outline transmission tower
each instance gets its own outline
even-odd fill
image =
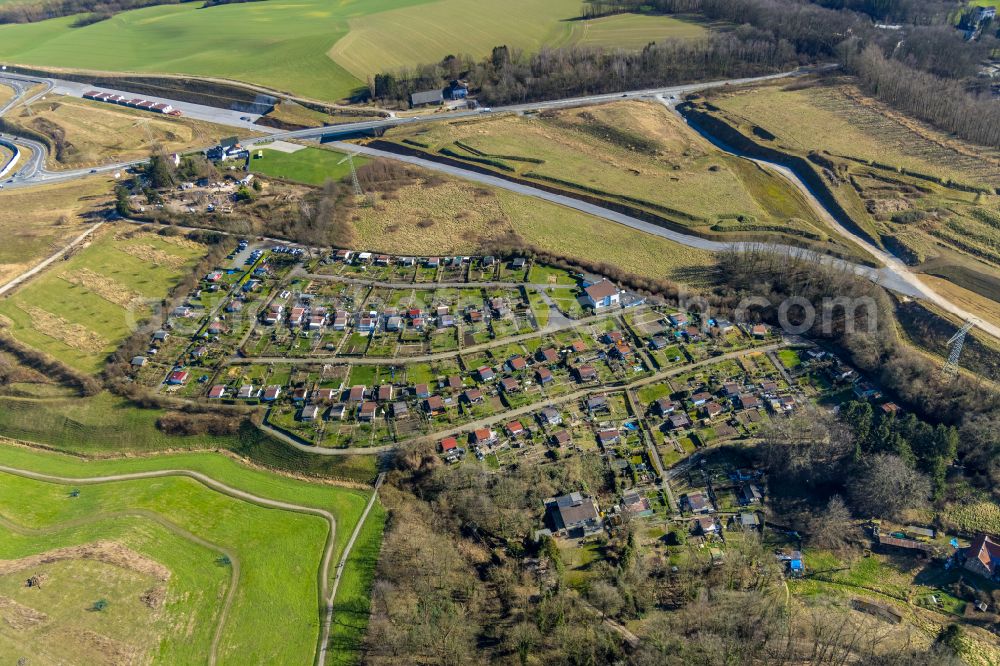
[[[356,153],[348,153],[346,157],[337,164],[342,164],[346,161],[349,165],[351,173],[353,189],[355,196],[360,197],[365,197],[364,193],[360,185],[355,165],[353,159]]]
[[[953,377],[957,375],[959,367],[958,363],[964,344],[967,333],[975,326],[975,320],[969,320],[945,343],[951,347],[947,361],[942,370],[942,374],[946,377]]]

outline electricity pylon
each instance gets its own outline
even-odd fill
[[[942,370],[942,375],[946,377],[953,377],[957,375],[959,367],[959,360],[967,333],[975,326],[975,320],[969,320],[945,343],[950,346],[949,356]]]

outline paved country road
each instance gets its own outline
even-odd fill
[[[326,637],[333,617],[334,601],[330,584],[330,569],[335,548],[336,518],[331,512],[315,507],[305,506],[259,496],[224,484],[200,472],[181,469],[163,470],[91,477],[64,477],[52,475],[0,465],[0,472],[44,482],[68,485],[91,485],[112,482],[161,478],[178,476],[190,478],[219,493],[267,508],[274,508],[318,516],[327,521],[329,528],[318,575],[320,602],[325,604],[326,620]],[[221,630],[221,623],[213,646],[217,643]],[[215,663],[214,649],[209,663]],[[226,602],[227,606],[231,603],[231,598]],[[366,514],[372,503],[371,499]]]
[[[104,222],[99,222],[89,228],[52,255],[35,266],[23,272],[0,287],[0,296],[26,281],[56,261],[64,257],[67,252],[84,241],[104,224]]]
[[[885,266],[881,268],[862,266],[807,250],[779,244],[727,243],[705,239],[662,228],[627,215],[569,197],[454,166],[351,144],[333,143],[337,149],[410,163],[425,168],[552,202],[688,246],[712,252],[762,246],[777,252],[810,258],[818,262],[846,268],[904,296],[929,300],[946,311],[967,320],[973,318],[971,314],[924,284],[903,262],[869,245],[865,249]],[[669,104],[684,94],[716,87],[744,84],[804,75],[836,67],[835,64],[759,77],[700,83],[604,95],[599,95],[495,108],[497,112],[522,112],[609,102],[624,98],[654,98]],[[387,128],[399,125],[452,120],[482,113],[471,110],[400,118],[390,118],[287,132],[277,132],[265,137],[244,140],[245,145],[255,145],[278,139],[314,139],[322,141],[367,130]],[[778,172],[806,194],[807,199],[822,219],[829,221],[833,229],[863,246],[864,242],[839,225],[794,172],[779,165],[760,161],[761,165]],[[47,182],[60,182],[89,175],[87,170],[56,173],[45,172],[43,167],[32,173],[19,172],[20,179],[9,187],[24,187]],[[1000,326],[977,320],[979,328],[1000,340]],[[48,86],[69,88],[68,83],[51,79],[19,78],[44,83]],[[124,167],[145,162],[140,161],[99,167],[98,172],[116,171]],[[43,162],[44,147],[17,140],[37,151],[35,157]],[[719,149],[739,157],[744,157],[715,142]],[[15,98],[1,113],[16,103]],[[20,77],[5,74],[9,79]]]
[[[268,136],[243,139],[242,143],[247,146],[253,146],[277,140],[323,140],[337,136],[346,136],[403,125],[446,121],[481,115],[482,110],[465,110],[416,116],[380,118],[372,120],[291,131],[281,131],[240,120],[245,114],[162,98],[149,99],[172,104],[191,117],[204,119],[220,124],[263,132]],[[639,98],[659,94],[677,96],[714,87],[760,82],[793,76],[799,76],[836,67],[836,65],[825,65],[758,77],[688,84],[651,89],[508,106],[495,108],[493,112],[522,112],[609,102],[625,98]],[[42,183],[62,182],[87,176],[93,172],[102,173],[116,172],[128,167],[143,164],[147,160],[137,160],[101,166],[94,169],[82,169],[54,172],[45,170],[46,149],[44,145],[17,137],[17,142],[39,152],[31,165],[19,171],[18,178],[7,187],[28,187]],[[47,86],[46,90],[33,97],[32,100],[50,90],[79,97],[90,86],[60,79],[25,76],[4,72],[0,79],[20,85],[41,83]],[[0,111],[0,115],[22,101],[23,89],[15,88],[19,95]],[[135,93],[109,90],[129,97]]]

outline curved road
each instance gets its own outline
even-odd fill
[[[981,321],[972,314],[953,304],[923,283],[918,277],[904,262],[847,229],[836,218],[821,202],[810,187],[790,167],[774,162],[754,157],[730,147],[695,125],[693,125],[668,101],[658,94],[657,99],[683,119],[691,129],[707,140],[719,150],[752,162],[776,174],[784,179],[800,191],[823,221],[843,238],[856,244],[876,260],[885,266],[884,271],[891,271],[896,277],[907,282],[912,288],[912,295],[929,300],[940,308],[965,320],[975,319],[978,327],[1000,340],[1000,327],[985,321]],[[894,290],[907,293],[898,289]]]
[[[11,474],[39,481],[67,485],[91,485],[111,482],[150,479],[178,476],[188,477],[217,492],[267,508],[274,508],[319,516],[328,522],[329,528],[319,572],[320,600],[326,607],[326,617],[324,621],[324,629],[321,635],[325,637],[324,646],[328,637],[333,616],[334,600],[330,583],[330,568],[335,547],[336,517],[327,510],[262,497],[224,484],[200,472],[180,469],[160,470],[93,477],[74,478],[46,474],[0,465],[0,472]],[[338,584],[342,569],[338,569],[334,582]]]
[[[811,251],[779,244],[744,243],[723,243],[672,231],[614,211],[568,197],[495,177],[414,157],[400,155],[353,144],[333,143],[340,150],[401,161],[555,203],[688,246],[712,252],[735,249],[764,247],[777,252],[809,258],[818,262],[848,269],[902,295],[928,300],[944,310],[966,320],[975,318],[967,311],[945,298],[923,283],[903,262],[858,238],[842,227],[791,169],[761,160],[755,162],[778,173],[803,192],[820,217],[828,222],[834,230],[858,244],[884,266],[878,269],[859,265]],[[653,98],[669,105],[683,94],[720,86],[737,85],[802,75],[837,66],[802,69],[768,76],[701,83],[653,89],[510,106],[495,111],[519,113],[615,101],[622,98]],[[244,144],[251,146],[277,139],[314,139],[323,141],[334,136],[403,124],[432,122],[478,115],[482,111],[471,110],[401,118],[392,118],[286,132],[276,132],[264,137],[246,140]],[[112,172],[145,160],[103,166],[93,170],[81,170],[53,173],[44,170],[45,148],[40,144],[17,138],[17,142],[34,150],[32,162],[15,175],[14,187],[49,182],[60,182],[85,176],[93,172]],[[0,110],[0,115],[22,101],[24,83],[43,83],[47,88],[25,102],[29,102],[55,87],[57,80],[5,74],[0,79],[12,83],[20,94]],[[1000,326],[977,320],[978,327],[1000,340]],[[714,141],[719,149],[739,157],[747,158]]]

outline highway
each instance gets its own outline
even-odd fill
[[[973,318],[970,313],[928,287],[901,261],[864,241],[842,227],[794,172],[786,167],[759,160],[754,161],[775,172],[801,190],[817,213],[834,231],[860,246],[880,264],[880,268],[859,265],[803,249],[779,244],[731,243],[710,240],[663,228],[633,217],[573,198],[454,166],[351,144],[333,143],[340,150],[400,161],[561,205],[690,247],[713,252],[750,247],[765,247],[776,252],[808,258],[818,262],[848,269],[904,296],[927,300],[946,311],[966,320]],[[243,139],[242,143],[250,148],[276,140],[316,140],[330,143],[338,138],[402,125],[454,120],[489,113],[521,113],[611,102],[623,99],[653,99],[672,107],[683,95],[711,88],[751,83],[805,75],[837,67],[826,65],[759,77],[700,83],[498,107],[492,110],[472,109],[406,117],[395,117],[292,131],[276,131],[253,124],[254,130],[269,132],[266,136]],[[18,137],[15,143],[32,149],[32,161],[17,172],[7,187],[29,187],[38,184],[64,182],[96,173],[114,172],[146,161],[141,160],[73,171],[53,172],[45,170],[45,146]],[[0,110],[0,115],[17,105],[29,85],[43,83],[47,88],[32,97],[29,102],[50,90],[78,95],[90,86],[51,79],[41,79],[0,73],[0,82],[13,85],[18,95]],[[217,123],[243,127],[247,125],[235,112],[159,99]],[[978,327],[1000,340],[1000,327],[987,322],[977,322]],[[732,150],[707,136],[721,150],[746,159],[753,159]]]
[[[260,117],[234,111],[142,95],[144,99],[171,104],[190,117],[240,129],[252,129],[267,136],[240,139],[243,145],[250,147],[277,140],[315,140],[324,141],[404,125],[446,121],[478,116],[487,112],[482,109],[469,109],[447,112],[429,112],[425,115],[382,118],[365,121],[291,131],[281,131],[244,121],[241,117],[250,117],[251,121]],[[758,77],[707,82],[523,104],[495,107],[493,113],[515,112],[522,113],[610,102],[626,98],[648,98],[658,96],[675,99],[686,94],[715,87],[746,84],[809,74],[832,68],[837,65],[827,65],[814,68],[802,68],[792,71]],[[114,173],[130,167],[145,163],[145,159],[110,164],[91,169],[60,171],[50,171],[45,168],[46,151],[43,145],[17,137],[15,143],[31,148],[38,157],[18,172],[12,182],[5,184],[9,188],[21,188],[46,183],[59,183],[98,173]],[[20,85],[20,95],[29,84],[45,83],[48,91],[80,97],[83,92],[92,88],[129,96],[137,96],[133,93],[50,78],[45,79],[0,72],[0,83]],[[0,116],[20,102],[17,97],[0,111]]]

